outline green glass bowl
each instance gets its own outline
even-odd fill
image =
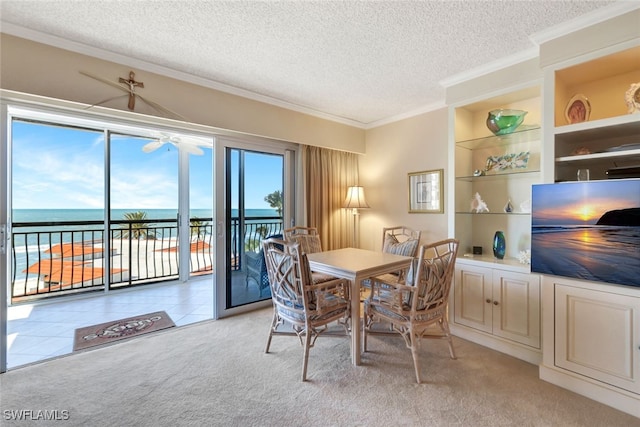
[[[497,110],[493,110],[489,112],[486,122],[487,127],[496,135],[503,135],[511,133],[519,126],[521,125],[527,112],[527,111],[511,109],[499,109]]]

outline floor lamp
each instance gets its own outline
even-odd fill
[[[359,213],[358,209],[366,208],[370,208],[365,199],[363,187],[359,186],[353,186],[348,188],[347,195],[344,203],[342,208],[348,208],[352,209],[353,219],[353,230],[352,247],[358,247],[357,232],[357,221]]]

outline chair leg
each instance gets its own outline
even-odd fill
[[[303,358],[302,377],[302,381],[306,381],[307,369],[309,354],[311,342],[311,334],[308,328],[305,334],[305,341]]]
[[[456,359],[455,351],[454,350],[452,337],[449,328],[447,320],[445,318],[441,318],[439,323],[441,328],[443,332],[447,338],[449,346],[450,354],[450,355],[452,359]]]
[[[265,350],[265,354],[269,352],[270,345],[272,338],[272,336],[278,320],[278,316],[276,312],[274,310],[274,314],[271,326],[270,326],[268,338]]]
[[[363,352],[367,352],[367,315],[366,311],[363,315],[362,338],[363,340]]]
[[[421,384],[421,380],[419,363],[418,344],[419,337],[413,332],[410,334],[411,346],[411,351],[413,359],[415,372],[418,385]]]

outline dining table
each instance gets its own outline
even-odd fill
[[[351,324],[351,342],[352,364],[360,365],[362,352],[360,300],[360,290],[363,281],[372,277],[388,273],[392,273],[409,267],[413,258],[409,256],[404,256],[378,251],[350,247],[345,248],[306,254],[308,259],[311,270],[314,271],[349,280],[350,284]]]

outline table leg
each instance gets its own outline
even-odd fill
[[[361,315],[360,310],[360,279],[354,278],[351,282],[351,327],[352,341],[351,345],[352,353],[352,363],[357,366],[361,364],[361,326],[360,319]]]

